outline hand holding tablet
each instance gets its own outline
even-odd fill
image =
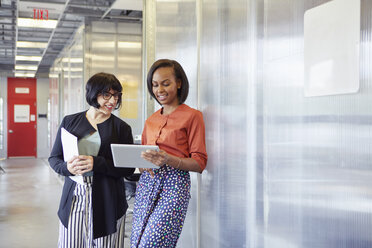
[[[160,150],[147,149],[141,153],[141,157],[146,160],[158,166],[160,166],[167,163],[168,159],[168,154],[164,151]]]
[[[159,151],[158,146],[152,145],[138,145],[118,144],[111,144],[111,148],[113,157],[114,165],[115,167],[138,168],[159,168],[158,166],[148,161],[141,157],[142,152],[149,150]]]

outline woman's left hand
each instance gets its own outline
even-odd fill
[[[92,156],[80,155],[79,154],[78,159],[80,159],[76,164],[77,174],[81,174],[80,175],[93,170],[93,158]]]
[[[146,150],[146,151],[141,153],[141,157],[150,162],[158,166],[160,166],[167,163],[168,159],[168,155],[165,151],[161,150],[157,151],[153,150]]]

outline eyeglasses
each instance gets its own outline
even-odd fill
[[[123,93],[119,92],[112,94],[109,92],[105,92],[101,93],[101,94],[104,100],[110,100],[112,96],[113,97],[114,97],[115,100],[119,100],[117,99],[121,98],[122,94]]]

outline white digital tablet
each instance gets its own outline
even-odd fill
[[[142,152],[150,149],[155,150],[159,150],[158,146],[152,145],[138,145],[118,144],[111,144],[111,148],[112,152],[114,165],[115,167],[136,168],[159,168],[159,167],[152,163],[142,158],[141,155]]]

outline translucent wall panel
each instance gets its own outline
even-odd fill
[[[248,239],[246,236],[249,225],[246,220],[255,208],[249,208],[250,195],[255,195],[255,187],[247,187],[255,184],[254,166],[248,167],[248,156],[251,155],[248,124],[247,114],[251,114],[252,108],[247,106],[255,100],[249,98],[250,94],[248,90],[250,86],[248,69],[249,59],[247,17],[248,7],[246,1],[230,1],[221,3],[220,1],[186,1],[157,1],[156,8],[156,39],[155,58],[169,58],[178,60],[185,69],[190,81],[190,97],[186,103],[194,107],[198,107],[203,113],[206,124],[207,140],[207,149],[209,157],[207,168],[202,174],[200,185],[196,173],[192,173],[192,197],[187,214],[186,222],[179,241],[178,247],[244,247]],[[198,39],[200,38],[200,66],[198,69]],[[200,13],[203,19],[197,19]],[[252,130],[253,125],[249,125]]]
[[[4,106],[3,102],[3,98],[1,96],[0,99],[0,150],[4,148],[4,121],[3,114],[4,116],[3,110]]]
[[[141,134],[143,125],[142,92],[142,24],[134,23],[106,22],[94,22],[86,26],[83,26],[77,31],[71,44],[61,53],[59,58],[51,70],[50,76],[51,80],[51,90],[58,89],[58,96],[51,92],[51,112],[53,116],[57,113],[58,118],[52,120],[51,132],[54,132],[54,126],[59,123],[65,115],[85,110],[89,107],[85,98],[85,83],[94,74],[100,72],[112,73],[119,79],[123,86],[123,108],[114,113],[130,124],[134,135]],[[54,141],[55,134],[52,135]]]
[[[250,24],[247,14],[249,10],[247,1],[243,1],[211,1],[203,2],[202,10],[202,27],[200,51],[200,104],[205,117],[207,133],[207,145],[209,158],[207,169],[202,176],[201,195],[201,247],[247,247],[248,242],[254,240],[254,236],[248,231],[249,223],[255,221],[255,215],[250,215],[255,209],[254,203],[250,202],[250,197],[255,196],[255,165],[249,163],[249,159],[255,156],[250,150],[256,145],[252,141],[255,137],[250,135],[250,130],[255,128],[248,117],[255,114],[250,104],[255,103],[251,89],[253,82],[249,73],[250,64],[257,62],[251,58],[251,50],[252,44],[248,34],[248,29],[255,29]]]
[[[52,148],[54,143],[55,138],[57,134],[58,128],[60,123],[59,116],[59,107],[58,109],[59,103],[59,81],[58,74],[54,74],[57,76],[50,78],[49,95],[50,101],[50,114],[49,118],[50,122],[50,140],[49,147]]]
[[[74,42],[71,46],[69,50],[68,57],[64,58],[64,60],[67,60],[69,65],[69,86],[68,90],[69,100],[68,112],[72,113],[82,111],[85,107],[86,103],[85,94],[84,74],[83,71],[84,67],[83,60],[83,52],[84,54],[83,46],[84,36],[83,29],[80,29],[75,36]]]
[[[6,112],[7,106],[7,78],[3,76],[0,76],[0,97],[2,102],[2,106],[0,111],[1,113],[0,117],[2,125],[1,128],[2,132],[0,135],[1,135],[2,143],[2,148],[0,148],[0,158],[6,158],[7,156],[7,144],[6,146],[7,138],[7,116]]]
[[[60,122],[65,115],[76,113],[85,109],[84,81],[83,77],[84,73],[83,52],[84,26],[81,26],[76,33],[70,45],[66,47],[54,64],[50,71],[49,77],[54,80],[58,78],[58,85],[60,97],[59,102],[60,106],[58,107],[59,111],[59,116]],[[50,104],[54,105],[54,100],[52,100]]]
[[[189,0],[185,1],[157,1],[156,6],[156,54],[155,60],[164,58],[177,60],[183,67],[187,75],[190,85],[189,95],[186,103],[192,107],[197,108],[197,49],[196,0]]]
[[[371,171],[368,165],[371,158],[371,108],[369,108],[371,95],[370,68],[371,27],[369,21],[372,7],[370,1],[362,1],[361,26],[361,56],[360,65],[361,71],[360,92],[350,95],[303,98],[304,81],[303,72],[303,15],[306,10],[329,1],[286,1],[271,0],[265,2],[264,62],[263,66],[264,78],[264,151],[265,157],[264,161],[265,233],[265,247],[370,247],[372,243],[370,232],[372,225],[372,208],[366,206],[370,205],[371,184],[368,179]]]
[[[122,108],[115,113],[128,123],[132,128],[133,135],[138,135],[142,133],[143,123],[143,99],[142,67],[142,25],[137,23],[103,22],[93,22],[87,26],[85,55],[86,73],[86,79],[99,72],[113,73],[119,80],[123,87]]]
[[[370,107],[372,90],[371,83],[371,23],[372,3],[361,0],[360,89],[356,94],[304,98],[304,11],[329,1],[323,0],[235,0],[229,1],[209,0],[201,2],[201,20],[197,20],[196,26],[200,26],[200,62],[198,70],[198,105],[205,118],[207,134],[207,149],[209,157],[207,168],[203,173],[198,188],[200,192],[200,216],[194,207],[195,202],[190,205],[187,218],[192,224],[186,222],[178,247],[243,247],[288,248],[295,247],[328,248],[332,247],[359,248],[372,246],[371,230],[372,226],[370,163],[372,156],[372,111]],[[183,23],[186,38],[193,22],[183,20],[187,14],[177,12],[180,5],[195,3],[187,0],[181,1],[157,1],[156,14],[156,56],[184,59],[183,51],[194,52],[192,42],[177,39],[178,23]],[[188,15],[193,16],[191,9]]]
[[[76,33],[71,44],[60,54],[58,59],[54,63],[50,70],[49,76],[50,84],[50,115],[49,119],[50,123],[50,149],[52,148],[58,129],[60,123],[65,115],[76,113],[85,109],[84,81],[83,77],[84,73],[83,49],[84,31],[84,26],[81,26]]]
[[[116,58],[115,54],[117,45],[116,34],[116,24],[112,22],[93,22],[92,25],[87,27],[86,42],[86,53],[85,55],[88,78],[98,72],[103,72],[115,74],[116,72]]]
[[[60,91],[63,102],[62,101],[63,106],[62,111],[62,115],[64,116],[68,114],[72,114],[73,113],[70,108],[69,98],[70,88],[70,72],[68,50],[67,53],[64,57],[66,58],[65,60],[61,59],[61,67],[62,71],[60,81],[61,82],[60,87]]]
[[[154,28],[155,33],[155,60],[164,58],[173,59],[179,62],[187,74],[190,86],[189,95],[185,103],[192,107],[197,108],[197,55],[196,10],[196,1],[156,1],[155,7],[156,19],[156,24]],[[197,247],[197,230],[198,226],[197,213],[197,195],[198,185],[196,173],[191,173],[191,200],[188,209],[187,216],[179,243],[180,247]],[[156,102],[155,108],[161,108]],[[151,24],[149,28],[153,27]]]
[[[134,135],[138,135],[142,133],[143,118],[142,115],[143,111],[142,106],[143,106],[142,93],[143,86],[142,79],[142,39],[141,35],[129,34],[131,35],[118,35],[117,60],[117,71],[116,75],[122,84],[123,88],[123,101],[122,108],[119,110],[120,116],[132,126]]]

